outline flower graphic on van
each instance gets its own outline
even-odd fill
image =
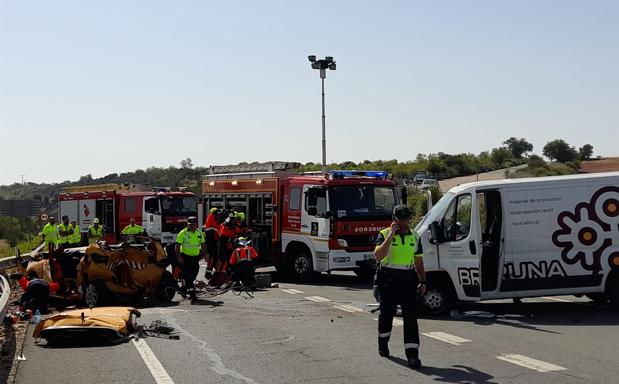
[[[580,264],[583,269],[597,273],[602,270],[602,257],[608,258],[609,266],[619,265],[619,187],[604,187],[595,192],[589,203],[583,202],[578,204],[573,211],[565,211],[560,213],[557,219],[560,229],[554,232],[552,239],[554,244],[562,249],[561,258],[567,264]]]

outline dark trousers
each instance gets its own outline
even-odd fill
[[[181,275],[184,281],[184,286],[189,290],[193,291],[194,286],[194,282],[199,272],[199,264],[200,256],[189,256],[182,253],[183,264],[181,267]]]
[[[378,325],[379,341],[379,348],[386,348],[389,341],[392,329],[392,322],[399,304],[402,310],[404,326],[404,345],[407,358],[408,357],[418,358],[419,342],[419,333],[417,319],[417,288],[419,281],[416,271],[412,270],[408,271],[392,270],[382,268],[377,271],[379,275],[377,279],[380,295],[380,311]]]
[[[216,265],[215,267],[220,269],[224,268],[226,264],[229,260],[232,253],[231,240],[228,236],[220,236],[218,242],[218,256],[217,261],[219,261],[219,267]]]
[[[205,238],[207,251],[209,259],[212,262],[216,262],[218,259],[218,243],[216,238],[216,232],[212,230],[207,230],[206,233]]]

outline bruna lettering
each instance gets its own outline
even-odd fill
[[[478,268],[458,268],[458,277],[460,285],[480,285],[480,276]]]
[[[504,280],[513,279],[536,279],[553,277],[557,276],[566,278],[567,274],[558,260],[547,261],[543,260],[538,262],[538,263],[531,261],[514,264],[515,263],[508,263],[505,265],[503,278]]]

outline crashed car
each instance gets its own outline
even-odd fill
[[[21,258],[21,264],[28,279],[43,279],[51,283],[58,283],[58,290],[51,295],[71,300],[84,300],[87,307],[102,306],[121,301],[133,301],[147,299],[157,299],[163,301],[172,301],[179,286],[170,272],[165,269],[169,264],[165,251],[158,241],[145,238],[140,242],[109,245],[104,242],[95,243],[85,247],[68,249],[52,258],[33,255],[30,261]]]

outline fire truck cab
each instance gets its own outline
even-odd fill
[[[203,180],[202,214],[214,207],[231,211],[244,212],[254,246],[257,250],[261,261],[274,265],[278,270],[301,280],[309,280],[316,273],[338,270],[352,270],[362,277],[372,276],[375,268],[373,258],[374,244],[378,231],[390,224],[393,207],[399,202],[394,183],[384,171],[331,171],[324,174],[295,174],[288,163],[270,163],[270,169],[231,167],[218,167]]]
[[[197,216],[197,201],[194,193],[182,191],[172,191],[168,188],[161,188],[149,189],[143,186],[128,184],[121,185],[113,184],[96,185],[69,187],[59,192],[59,202],[60,216],[68,215],[71,220],[77,220],[83,234],[87,232],[89,226],[93,224],[93,220],[96,216],[104,228],[104,237],[106,241],[114,243],[119,241],[122,229],[129,224],[131,217],[144,228],[148,236],[159,240],[163,243],[175,241],[175,236],[186,224],[188,216]]]

